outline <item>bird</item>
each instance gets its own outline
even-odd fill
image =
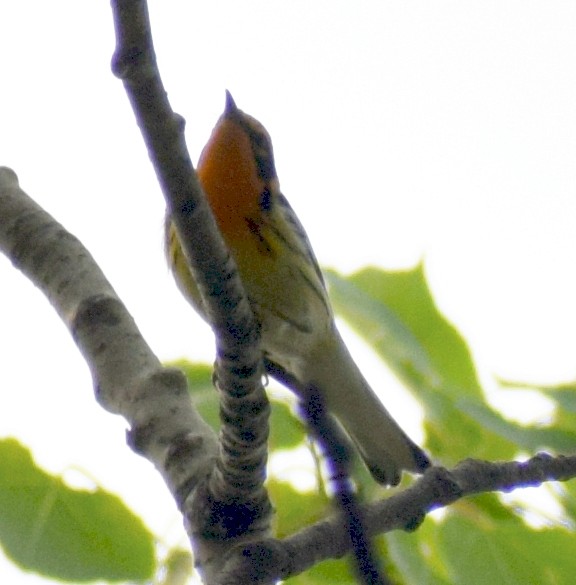
[[[271,137],[261,123],[238,108],[231,94],[227,90],[225,108],[199,158],[196,172],[224,241],[233,257],[260,331],[262,352],[272,374],[283,372],[301,388],[312,388],[317,391],[330,414],[336,418],[352,441],[375,480],[384,485],[398,485],[403,471],[422,473],[431,464],[427,454],[408,437],[382,403],[355,363],[336,326],[325,282],[306,232],[281,190],[277,175]],[[167,260],[180,290],[193,307],[206,319],[203,302],[182,248],[179,234],[168,210],[165,223],[165,243]]]

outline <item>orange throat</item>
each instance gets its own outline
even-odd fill
[[[259,177],[250,142],[244,131],[231,120],[223,119],[215,128],[209,141],[202,152],[198,165],[197,173],[221,232],[226,241],[237,241],[250,237],[250,225],[258,221],[261,211],[259,204],[260,196],[265,187],[264,181]]]

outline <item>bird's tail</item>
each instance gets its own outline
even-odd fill
[[[335,327],[334,335],[330,341],[330,348],[323,345],[309,362],[308,370],[302,374],[309,385],[313,385],[320,393],[328,409],[339,421],[356,446],[361,456],[374,478],[380,483],[388,485],[396,485],[400,480],[402,470],[418,473],[422,473],[430,464],[428,456],[405,433],[387,410],[369,385],[355,363]]]

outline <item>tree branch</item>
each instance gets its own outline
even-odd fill
[[[232,258],[225,246],[195,174],[185,143],[183,119],[172,111],[157,68],[146,2],[129,0],[112,1],[117,43],[112,65],[114,73],[122,80],[146,144],[173,221],[177,228],[185,253],[201,292],[210,322],[216,335],[217,351],[216,377],[221,394],[221,452],[216,467],[204,489],[194,493],[184,508],[188,520],[194,518],[192,534],[200,530],[207,547],[202,562],[212,559],[218,564],[221,552],[217,546],[209,553],[210,542],[233,538],[260,538],[269,533],[272,508],[263,485],[266,467],[269,405],[262,384],[263,367],[257,326]]]
[[[47,297],[68,328],[91,370],[97,400],[108,411],[124,416],[130,425],[129,442],[133,449],[148,458],[163,476],[180,509],[185,512],[185,519],[197,560],[220,559],[220,555],[235,544],[247,541],[239,529],[249,526],[262,510],[238,498],[232,503],[216,499],[210,488],[218,453],[218,443],[214,433],[192,406],[185,377],[179,370],[163,367],[143,339],[133,320],[90,254],[79,241],[43,210],[20,189],[15,172],[0,166],[0,248],[11,260]],[[233,535],[225,539],[218,529],[221,524]],[[221,565],[215,561],[213,572],[217,572]]]
[[[462,462],[450,471],[436,466],[426,471],[424,476],[407,489],[382,501],[361,506],[361,513],[367,535],[371,537],[398,529],[411,531],[417,529],[430,511],[447,506],[464,497],[480,493],[500,491],[507,492],[525,487],[535,487],[547,481],[565,481],[576,477],[576,456],[551,456],[543,452],[525,462],[505,462],[495,463],[469,459]],[[235,575],[248,575],[252,579],[251,583],[268,584],[297,575],[324,560],[342,557],[351,550],[351,542],[346,523],[340,516],[334,516],[304,529],[282,540],[269,539],[228,553],[220,584],[233,585]]]
[[[177,369],[163,368],[142,337],[133,320],[90,254],[79,241],[21,190],[15,172],[0,166],[0,249],[47,297],[69,330],[90,368],[94,383],[96,397],[103,408],[113,413],[123,415],[130,424],[132,447],[150,460],[161,473],[181,508],[187,493],[212,469],[217,453],[217,442],[214,433],[193,408],[189,396],[185,377]]]

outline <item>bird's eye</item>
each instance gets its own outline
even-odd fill
[[[276,177],[276,172],[274,166],[274,161],[272,157],[270,152],[266,151],[254,151],[254,155],[258,171],[259,177],[266,181],[270,180]]]

